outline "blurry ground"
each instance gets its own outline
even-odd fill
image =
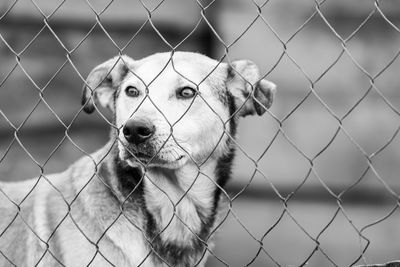
[[[258,13],[252,1],[220,1],[215,3],[206,14],[229,48],[229,59],[247,58],[257,63],[267,78],[278,84],[278,93],[270,115],[243,120],[240,126],[238,143],[240,147],[229,192],[233,195],[250,182],[249,187],[233,203],[233,209],[243,225],[230,215],[217,235],[216,255],[230,266],[277,266],[297,266],[304,262],[317,246],[313,239],[319,235],[320,248],[309,261],[308,266],[336,266],[348,266],[358,258],[366,244],[348,220],[359,230],[381,219],[386,219],[363,230],[362,234],[372,242],[364,255],[367,262],[384,262],[398,258],[400,254],[399,210],[391,213],[397,201],[385,187],[383,181],[393,189],[396,194],[400,194],[400,141],[398,135],[371,161],[374,167],[363,174],[369,164],[365,155],[370,155],[386,145],[400,125],[399,61],[395,58],[399,49],[400,33],[376,12],[346,44],[352,58],[346,53],[340,56],[342,49],[341,42],[319,15],[314,17],[296,34],[297,30],[315,11],[315,1],[269,1],[262,9],[263,19],[259,18],[252,24]],[[20,63],[26,73],[16,63],[15,56],[5,44],[0,41],[0,109],[7,119],[0,114],[0,180],[14,181],[37,176],[41,170],[16,140],[12,143],[14,131],[7,120],[19,128],[18,135],[23,145],[46,173],[61,171],[83,154],[75,145],[87,152],[93,152],[107,141],[107,124],[97,113],[90,116],[79,112],[82,80],[74,67],[85,77],[92,67],[118,53],[116,47],[99,26],[85,39],[86,34],[95,23],[95,17],[89,7],[83,1],[67,0],[49,21],[58,37],[45,28],[35,40],[27,46],[44,25],[40,14],[30,1],[18,1],[9,14],[0,20],[0,34],[16,52],[22,51]],[[201,15],[197,3],[166,1],[157,12],[153,13],[153,18],[168,40],[175,45],[188,35]],[[352,34],[374,8],[373,1],[328,1],[321,6],[321,11],[343,40]],[[146,11],[139,6],[131,7],[126,0],[113,2],[104,14],[104,25],[120,48],[133,37],[146,17]],[[170,49],[147,24],[124,51],[135,58]],[[198,51],[220,58],[226,49],[203,24],[178,49]],[[395,26],[400,27],[400,1],[380,1],[382,10]],[[346,215],[339,211],[333,222],[329,224],[339,207],[327,188],[338,194],[355,183],[354,187],[344,194],[343,205]],[[305,182],[288,203],[288,211],[274,227],[285,208],[273,188],[274,186],[284,197]],[[46,1],[35,1],[47,15],[58,5]],[[70,50],[79,45],[69,56],[74,68],[67,60],[66,53],[58,39]],[[261,251],[253,263],[259,247],[258,241],[267,233],[263,241],[265,252]],[[251,159],[256,160],[262,155],[257,165],[264,176],[258,172],[252,180],[255,164]],[[286,137],[281,133],[274,139],[279,127],[277,119],[281,120]],[[69,141],[59,120],[67,126],[77,116],[68,131]],[[7,1],[0,4],[1,15],[13,2]],[[313,93],[297,108],[312,86],[320,100]],[[44,88],[44,100],[53,112],[40,100],[38,88]],[[216,259],[211,259],[208,266],[226,266]],[[107,5],[100,0],[94,8],[100,10]],[[335,117],[342,120],[343,129],[334,137],[340,124]],[[184,16],[175,16],[178,9],[186,11]],[[370,90],[370,78],[364,71],[373,77],[374,87]],[[311,166],[309,160],[313,158],[313,172],[308,175]],[[280,59],[284,51],[282,43],[286,43],[286,54]],[[57,77],[47,84],[58,69]],[[380,95],[390,102],[389,106]],[[26,74],[35,82],[35,87]]]

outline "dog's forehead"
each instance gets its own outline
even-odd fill
[[[171,79],[188,80],[197,84],[204,80],[207,76],[210,79],[223,79],[226,73],[224,64],[203,55],[197,53],[185,52],[177,52],[172,55],[171,53],[160,53],[152,55],[135,62],[134,70],[134,74],[147,84],[155,80]]]

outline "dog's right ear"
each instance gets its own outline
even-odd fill
[[[84,105],[84,111],[91,114],[95,109],[95,105],[99,103],[100,105],[113,111],[114,107],[113,100],[114,102],[113,96],[119,85],[129,71],[129,67],[127,64],[133,62],[133,59],[125,55],[115,57],[95,67],[89,74],[83,87],[83,91],[81,103]]]

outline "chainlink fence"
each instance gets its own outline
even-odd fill
[[[210,254],[206,266],[349,266],[375,264],[398,260],[400,256],[399,204],[400,114],[399,74],[400,1],[377,1],[335,0],[270,1],[140,1],[117,0],[111,1],[65,0],[61,1],[11,0],[0,3],[0,180],[14,182],[36,177],[22,197],[0,183],[0,204],[16,211],[8,222],[0,213],[0,263],[4,266],[24,266],[23,256],[16,260],[9,255],[11,245],[5,241],[17,222],[41,244],[40,256],[30,266],[39,266],[49,256],[58,267],[67,265],[53,253],[52,241],[67,220],[71,220],[81,234],[93,248],[93,253],[82,266],[93,266],[99,256],[111,266],[119,266],[108,259],[101,247],[102,241],[124,213],[126,201],[134,192],[130,193],[117,211],[118,216],[100,237],[94,240],[76,223],[72,212],[79,195],[94,180],[102,178],[94,172],[76,196],[64,196],[49,174],[62,171],[83,155],[99,166],[91,153],[107,142],[109,129],[116,128],[108,112],[100,108],[92,115],[86,115],[80,105],[81,88],[92,68],[114,56],[126,54],[134,58],[141,58],[156,52],[169,51],[173,60],[175,51],[184,50],[201,52],[221,62],[230,63],[239,58],[251,59],[260,67],[262,76],[278,85],[275,103],[263,116],[240,120],[238,138],[232,141],[236,150],[232,179],[223,191],[227,209],[205,240],[199,240],[205,252]],[[45,238],[36,233],[35,227],[24,214],[39,184],[55,192],[65,205],[65,216],[58,218],[50,235]],[[152,246],[155,237],[145,239],[152,249],[139,265],[157,251]],[[215,236],[215,249],[208,248],[206,241]],[[185,226],[184,219],[174,214]],[[175,209],[187,193],[177,203],[173,203]],[[168,138],[174,138],[173,129]]]

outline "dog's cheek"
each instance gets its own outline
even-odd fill
[[[191,156],[198,162],[202,162],[209,157],[214,156],[219,156],[221,149],[219,140],[223,134],[223,125],[220,121],[214,120],[209,121],[206,117],[205,119],[194,122],[192,121],[187,128],[191,130],[189,134],[190,138],[189,144],[192,154]]]
[[[209,102],[212,107],[212,110],[209,108],[203,111],[204,116],[202,116],[202,129],[203,133],[201,138],[203,138],[206,143],[213,151],[213,155],[220,156],[221,144],[225,143],[226,134],[223,132],[230,132],[230,123],[227,123],[229,119],[229,111],[227,107],[220,102],[214,100]]]

